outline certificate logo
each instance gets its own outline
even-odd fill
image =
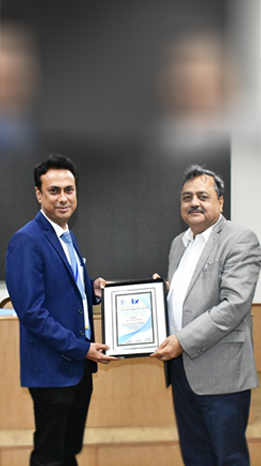
[[[139,303],[139,299],[136,299],[132,298],[132,301],[131,299],[132,304],[138,304]]]

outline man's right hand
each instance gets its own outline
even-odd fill
[[[89,350],[86,356],[86,359],[88,359],[92,361],[97,363],[108,364],[112,361],[118,360],[120,359],[112,356],[104,355],[103,351],[109,349],[109,346],[99,343],[91,343],[90,346]]]

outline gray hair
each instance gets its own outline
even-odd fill
[[[217,194],[217,196],[220,200],[220,197],[224,195],[225,185],[223,180],[217,175],[212,171],[206,169],[198,165],[190,165],[192,166],[188,167],[184,174],[183,180],[182,181],[181,190],[186,182],[197,177],[206,175],[214,178],[214,188]]]

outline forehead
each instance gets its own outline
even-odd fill
[[[44,184],[48,186],[51,185],[60,186],[75,185],[75,179],[73,174],[70,170],[64,169],[49,169],[46,173],[41,176],[42,185],[43,184]]]
[[[215,184],[214,179],[212,176],[206,175],[202,175],[189,180],[185,183],[182,189],[182,193],[187,192],[208,191],[214,190],[214,186]]]

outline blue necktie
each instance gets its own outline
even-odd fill
[[[83,283],[80,276],[79,271],[78,263],[76,257],[71,236],[69,232],[67,231],[61,235],[61,239],[66,243],[69,255],[74,278],[80,292],[83,300],[86,300],[86,297],[84,289]],[[85,327],[85,334],[88,339],[92,338],[91,337],[91,333],[90,326],[86,327],[86,324]]]

